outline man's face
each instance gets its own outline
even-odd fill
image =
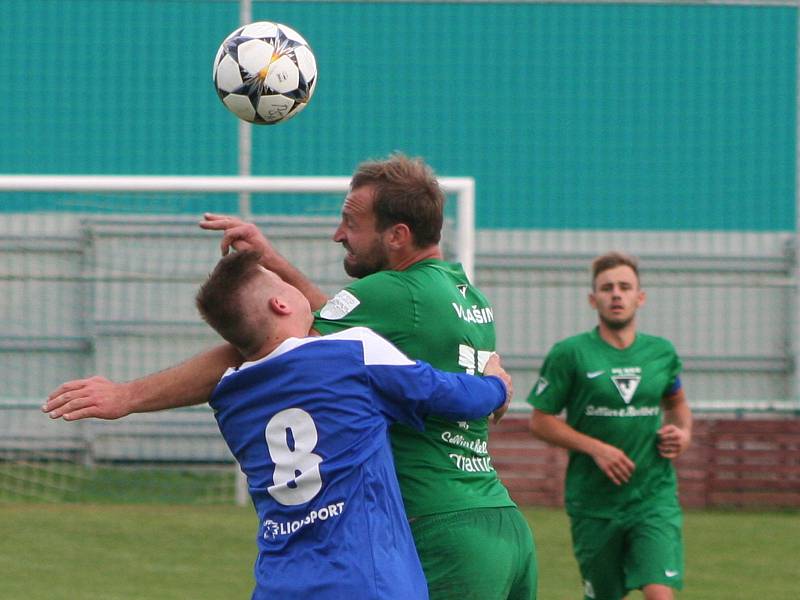
[[[343,260],[344,269],[349,276],[356,278],[362,278],[374,273],[387,269],[389,263],[388,252],[383,242],[382,234],[376,230],[376,221],[373,209],[374,195],[374,190],[372,186],[362,186],[351,191],[345,199],[342,211],[342,219],[333,236],[334,241],[342,244],[347,252]]]
[[[622,265],[600,272],[594,282],[594,288],[589,297],[590,303],[595,310],[597,310],[600,321],[611,329],[619,330],[625,328],[633,322],[638,308],[644,303],[645,293],[640,289],[638,279],[633,269],[626,265]]]

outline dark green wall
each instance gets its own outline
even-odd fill
[[[254,127],[254,175],[349,174],[358,162],[397,150],[426,157],[440,174],[476,177],[479,227],[755,230],[794,230],[797,13],[794,7],[624,5],[280,2],[254,2],[254,20],[275,20],[294,26],[310,41],[317,55],[320,77],[313,103],[294,120],[274,127]],[[210,82],[211,63],[219,43],[238,23],[236,2],[171,0],[5,0],[0,6],[0,37],[3,47],[0,173],[236,174],[237,121],[217,100]],[[205,209],[232,210],[233,198],[124,199],[128,209],[198,212]],[[87,208],[68,196],[0,195],[0,210]],[[109,210],[116,201],[101,197],[91,209]]]

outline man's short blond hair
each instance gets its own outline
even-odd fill
[[[376,229],[380,232],[396,224],[402,223],[408,226],[412,234],[415,245],[419,248],[425,248],[440,243],[443,221],[443,213],[446,198],[431,167],[418,157],[411,158],[396,152],[384,160],[366,161],[359,165],[351,180],[351,190],[364,186],[373,186],[375,194],[373,208],[376,221]]]
[[[634,256],[618,251],[611,251],[596,257],[593,261],[591,266],[592,276],[592,288],[594,288],[597,277],[604,271],[621,266],[627,266],[631,268],[636,276],[637,282],[639,281],[639,274],[638,261]]]

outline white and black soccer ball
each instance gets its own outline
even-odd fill
[[[249,24],[238,28],[225,38],[218,51],[213,66],[213,80],[217,93],[223,104],[239,118],[251,123],[262,124],[276,124],[287,120],[303,110],[313,95],[317,80],[317,69],[315,57],[309,45],[301,35],[291,28],[277,23],[263,21]]]

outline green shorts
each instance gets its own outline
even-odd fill
[[[631,590],[640,589],[647,584],[661,584],[680,590],[683,585],[684,564],[682,534],[682,513],[678,506],[656,506],[634,515],[618,518],[570,517],[574,553],[583,579],[585,599],[594,600],[620,600]]]
[[[536,600],[538,574],[533,536],[526,520],[516,507],[501,507],[460,511],[417,518],[411,522],[411,528],[429,587],[430,600]]]

